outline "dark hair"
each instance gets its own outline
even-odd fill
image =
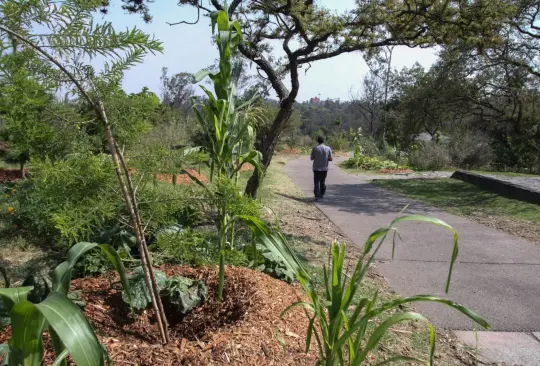
[[[317,138],[317,142],[320,144],[324,143],[325,140],[323,136],[318,136]]]

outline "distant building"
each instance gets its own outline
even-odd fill
[[[320,98],[316,97],[310,99],[310,104],[321,104],[321,102]]]

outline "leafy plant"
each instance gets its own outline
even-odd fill
[[[387,160],[382,161],[377,158],[363,155],[356,155],[344,161],[340,165],[346,168],[358,168],[366,170],[377,170],[389,168],[390,169],[394,169],[398,166],[395,162]]]
[[[303,306],[309,319],[309,323],[306,341],[306,350],[309,351],[313,335],[319,351],[319,365],[361,365],[370,353],[381,341],[383,335],[394,325],[403,321],[416,320],[426,322],[430,330],[430,344],[429,365],[433,364],[435,349],[435,330],[429,321],[422,315],[414,312],[399,312],[401,305],[417,302],[433,302],[449,306],[459,311],[483,327],[489,328],[489,324],[481,317],[463,306],[449,300],[430,295],[419,295],[382,303],[378,303],[377,292],[372,298],[358,297],[358,290],[377,254],[388,235],[396,232],[395,225],[407,221],[418,221],[439,225],[454,232],[453,248],[445,290],[448,292],[453,268],[458,254],[458,233],[443,221],[434,218],[413,215],[398,217],[387,227],[374,231],[365,242],[362,254],[350,279],[343,274],[343,268],[345,256],[345,247],[335,242],[332,246],[332,268],[324,272],[325,290],[323,296],[319,295],[312,280],[288,244],[284,236],[278,233],[271,233],[261,221],[251,220],[249,225],[255,237],[265,243],[265,247],[281,256],[288,267],[295,272],[308,300],[294,303],[283,311],[282,315],[295,306]],[[398,312],[390,316],[371,331],[367,327],[377,316],[397,310]],[[425,362],[409,356],[396,356],[380,363],[380,365],[398,361]]]
[[[171,276],[167,282],[167,288],[163,292],[164,297],[166,297],[169,303],[175,307],[181,314],[186,314],[194,308],[202,305],[208,299],[208,290],[204,282],[180,276]]]
[[[295,278],[295,272],[287,266],[282,257],[282,256],[273,252],[267,248],[260,245],[249,245],[245,247],[245,251],[250,261],[249,266],[265,273],[273,277],[289,283],[293,282]]]
[[[151,295],[145,280],[145,275],[142,267],[138,267],[129,277],[130,289],[124,288],[122,293],[122,297],[125,302],[129,304],[131,299],[132,307],[138,310],[146,309],[152,301]],[[166,288],[167,284],[167,277],[162,271],[154,271],[154,274],[157,286],[160,292]]]
[[[169,278],[161,271],[154,271],[157,284],[160,291],[161,297],[167,299],[168,303],[176,308],[182,314],[186,314],[194,308],[205,302],[208,296],[208,291],[206,285],[201,281],[194,280],[180,276],[173,276]],[[150,294],[146,284],[142,267],[138,267],[129,278],[131,289],[131,297],[133,300],[133,307],[138,310],[142,310],[147,308],[151,302]],[[129,303],[129,293],[124,289],[122,296],[125,302]]]
[[[5,309],[9,312],[12,328],[12,336],[8,343],[0,346],[0,355],[5,355],[4,362],[8,365],[21,365],[36,366],[41,365],[44,354],[43,339],[43,333],[47,330],[50,335],[57,357],[55,364],[60,365],[67,365],[66,358],[69,354],[77,365],[104,365],[104,353],[105,349],[99,342],[89,322],[77,305],[70,299],[68,294],[73,268],[78,259],[87,252],[98,247],[105,252],[118,272],[124,288],[129,290],[129,285],[123,264],[118,255],[111,246],[91,243],[78,243],[68,251],[67,259],[54,269],[54,278],[51,287],[46,286],[38,292],[34,293],[35,298],[46,297],[36,304],[29,301],[34,287],[30,286],[15,288],[0,288],[0,299]],[[78,297],[72,295],[73,300]]]
[[[217,44],[219,52],[219,71],[214,73],[207,70],[201,71],[194,76],[197,82],[209,76],[213,83],[215,94],[203,86],[201,87],[209,99],[204,105],[197,105],[192,98],[193,110],[201,127],[210,141],[207,147],[210,159],[211,180],[215,175],[219,178],[238,179],[238,175],[243,165],[247,163],[256,167],[260,166],[261,153],[253,149],[255,138],[255,133],[251,122],[249,113],[245,113],[252,102],[250,101],[237,105],[236,87],[242,68],[242,63],[234,59],[239,45],[243,38],[239,21],[230,22],[226,9],[211,14],[212,32],[214,32],[217,24]]]

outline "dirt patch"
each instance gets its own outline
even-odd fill
[[[21,179],[21,171],[18,169],[10,169],[0,168],[0,183],[13,182],[17,181]],[[25,174],[29,171],[25,169]]]
[[[382,169],[378,171],[379,173],[386,174],[407,174],[414,173],[414,171],[410,169],[390,169],[386,168],[388,169]]]
[[[88,278],[72,280],[71,290],[82,290],[87,305],[85,311],[101,342],[105,344],[115,365],[218,365],[225,364],[248,365],[314,365],[316,361],[315,346],[309,354],[305,354],[305,339],[308,322],[303,311],[299,308],[293,310],[281,319],[280,314],[287,306],[297,301],[300,293],[292,286],[261,273],[245,268],[227,268],[223,303],[219,304],[215,296],[217,292],[217,268],[192,268],[182,267],[162,267],[166,275],[180,275],[204,280],[208,285],[210,297],[206,303],[183,318],[177,317],[170,310],[166,312],[169,320],[171,343],[164,347],[159,346],[159,336],[152,309],[143,312],[134,322],[131,318],[129,309],[122,300],[120,290],[110,286],[110,281],[105,277]],[[50,345],[45,364],[51,364],[54,356]],[[7,340],[10,332],[2,332],[0,336],[0,344]],[[285,342],[284,348],[277,339],[279,335]]]
[[[287,148],[289,149],[284,149],[279,151],[280,153],[285,154],[297,155],[301,155],[301,150],[297,148]]]
[[[507,217],[486,215],[482,213],[476,213],[472,215],[466,215],[467,218],[482,224],[502,231],[511,235],[517,236],[538,244],[540,244],[540,227],[537,222],[529,221]]]
[[[190,185],[190,184],[194,183],[192,179],[187,174],[183,173],[176,174],[176,184]],[[196,178],[203,183],[207,183],[208,181],[207,177],[203,174],[199,173],[193,169],[186,169],[187,172]],[[173,184],[173,174],[155,174],[156,179],[168,183]]]

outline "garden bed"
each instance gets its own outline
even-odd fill
[[[217,287],[217,268],[193,268],[181,266],[171,267],[160,268],[168,275],[181,275],[202,280],[208,285],[210,297],[205,304],[184,317],[176,316],[170,309],[166,311],[169,322],[171,341],[165,348],[159,345],[159,334],[152,309],[143,312],[133,321],[127,306],[122,299],[120,290],[111,285],[107,276],[72,280],[71,291],[82,290],[82,296],[86,303],[85,313],[95,329],[101,342],[105,345],[115,365],[195,365],[226,364],[249,365],[313,365],[316,361],[315,346],[307,356],[304,349],[308,322],[302,309],[298,307],[292,310],[281,319],[280,314],[287,306],[297,301],[300,293],[294,287],[259,272],[244,268],[227,268],[223,303],[219,304],[216,299]],[[54,353],[49,343],[43,364],[50,365],[54,359]],[[6,343],[10,330],[0,333],[0,344]]]
[[[21,173],[20,169],[12,169],[0,168],[0,183],[13,182],[17,181],[21,179]],[[26,169],[25,172],[29,172]]]
[[[188,185],[193,183],[193,180],[186,174],[179,173],[176,177],[176,184],[184,184]],[[197,178],[197,179],[203,183],[207,183],[208,181],[207,177],[203,174],[199,173],[193,169],[187,169],[186,171],[190,174]],[[168,183],[173,184],[173,174],[156,174],[155,177],[159,180]]]

